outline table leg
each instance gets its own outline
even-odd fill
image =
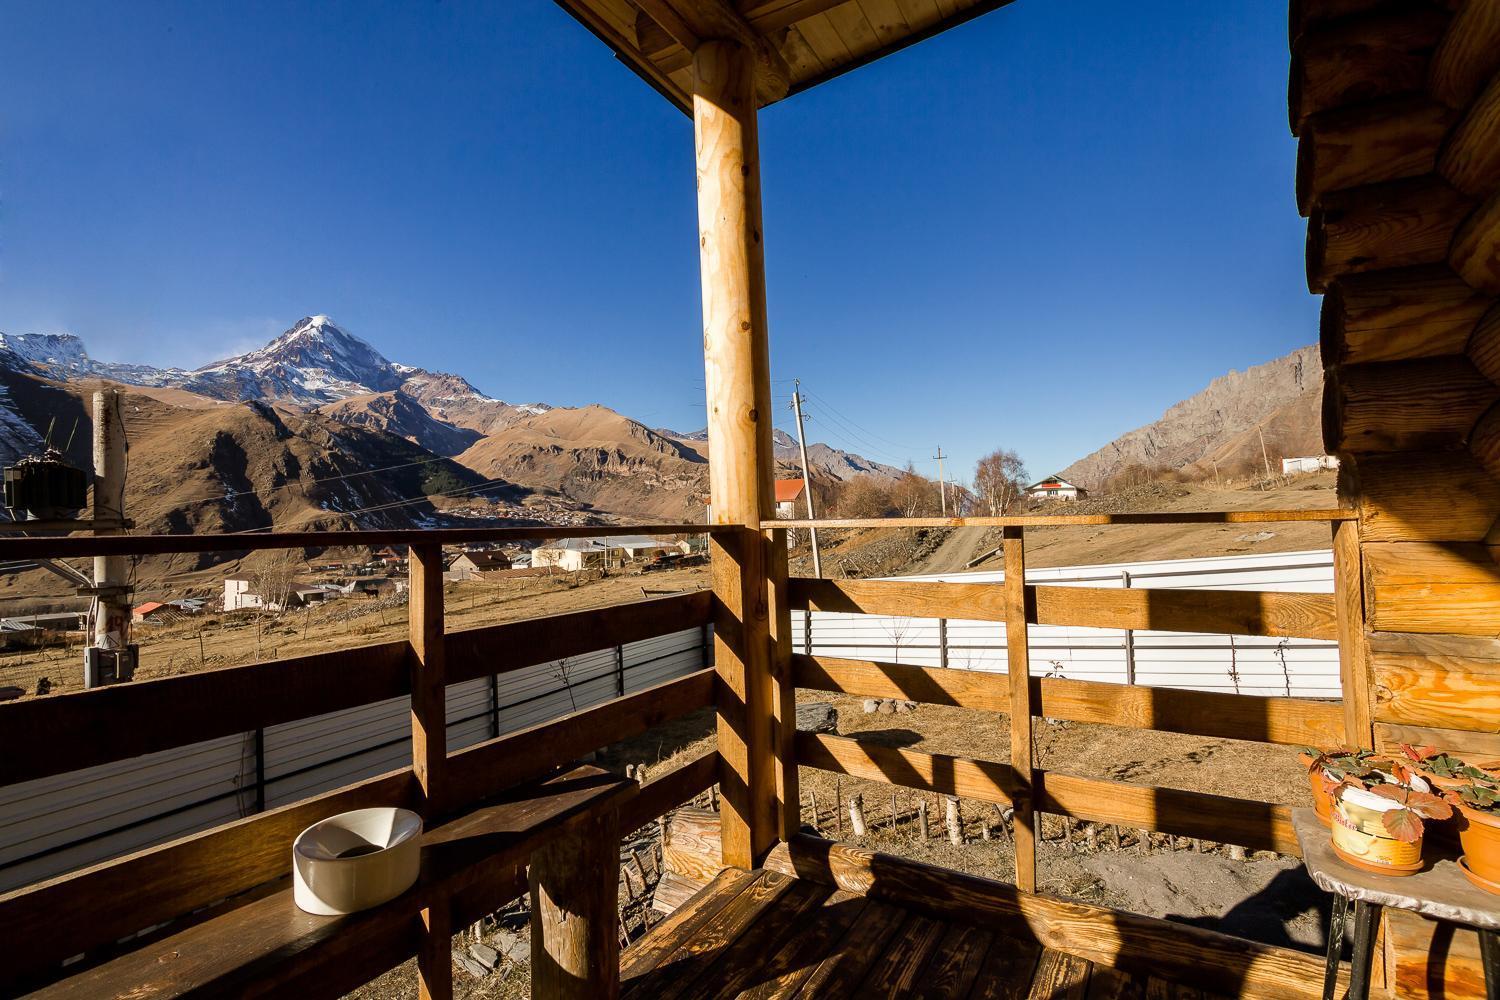
[[[1351,974],[1348,1000],[1368,1000],[1376,932],[1382,908],[1382,906],[1357,899],[1354,903],[1354,935],[1351,959]]]
[[[1480,929],[1478,933],[1481,953],[1481,958],[1486,984],[1486,995],[1489,1000],[1500,1000],[1500,931]]]
[[[1333,1000],[1341,957],[1349,902],[1348,898],[1340,894],[1334,894],[1330,919],[1327,931],[1327,952],[1322,1000]]]

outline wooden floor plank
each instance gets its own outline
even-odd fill
[[[1046,949],[1039,960],[1032,984],[1029,1000],[1085,1000],[1091,964],[1086,960],[1064,952]]]
[[[828,955],[854,924],[868,903],[867,897],[844,890],[837,890],[826,899],[807,925],[785,940],[764,966],[761,981],[740,994],[740,1000],[785,1000],[796,993],[821,961]]]
[[[871,964],[863,981],[854,994],[861,997],[905,997],[913,990],[920,970],[924,967],[947,931],[948,925],[936,919],[918,914],[911,914],[903,923],[897,934]]]
[[[1147,1000],[1203,1000],[1204,994],[1194,987],[1171,981],[1155,976],[1150,976],[1147,982]]]
[[[674,952],[693,936],[702,925],[715,916],[736,896],[752,883],[759,876],[733,867],[721,873],[714,881],[660,922],[621,954],[621,982],[622,994],[636,980],[653,971],[666,956]]]
[[[1148,981],[1146,977],[1137,977],[1107,966],[1095,964],[1090,974],[1086,1000],[1148,1000]]]
[[[822,904],[832,893],[832,889],[807,880],[794,879],[792,887],[727,949],[714,967],[714,976],[700,975],[692,987],[679,993],[683,1000],[714,1000],[718,998],[734,998],[765,979],[768,971],[766,957],[776,952],[784,941],[809,929],[811,919],[816,919]]]
[[[966,996],[973,984],[994,938],[992,933],[970,925],[950,925],[939,943],[933,956],[921,973],[911,996],[925,1000],[946,1000]]]
[[[1035,941],[1023,938],[1009,937],[997,933],[982,961],[979,972],[967,1000],[1020,1000],[1030,995],[1030,985],[1042,951],[1041,946]]]
[[[902,909],[870,899],[849,932],[835,945],[833,950],[813,971],[796,995],[799,999],[849,996],[864,977],[866,970],[895,934],[906,915]]]
[[[634,978],[628,994],[622,991],[622,996],[647,1000],[675,1000],[703,975],[714,969],[734,942],[801,880],[775,872],[763,872],[670,953],[648,974]]]

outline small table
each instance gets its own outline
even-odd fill
[[[1481,889],[1469,882],[1452,855],[1438,852],[1436,860],[1418,874],[1396,877],[1364,871],[1341,861],[1332,848],[1329,832],[1310,808],[1292,810],[1293,825],[1307,871],[1317,886],[1334,895],[1325,972],[1323,1000],[1333,1000],[1347,914],[1352,901],[1354,912],[1354,934],[1348,997],[1352,1000],[1368,1000],[1376,928],[1382,908],[1388,906],[1475,928],[1478,932],[1488,1000],[1500,1000],[1500,897]],[[1430,844],[1423,849],[1430,857],[1434,850]]]

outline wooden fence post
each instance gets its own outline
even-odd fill
[[[421,545],[410,547],[408,593],[413,767],[422,796],[422,814],[429,821],[443,810],[446,779],[446,732],[443,589],[441,546]],[[422,1000],[448,1000],[452,994],[451,963],[451,931],[447,898],[440,898],[421,911],[422,934],[418,953],[419,993]]]
[[[693,99],[712,520],[738,529],[710,534],[714,595],[715,666],[718,674],[718,730],[723,798],[723,858],[726,864],[750,869],[776,841],[779,819],[774,759],[773,713],[776,700],[767,576],[770,545],[759,525],[772,516],[772,418],[753,51],[734,41],[706,41],[693,52]]]
[[[1034,892],[1036,887],[1036,858],[1033,795],[1035,773],[1032,740],[1032,714],[1025,574],[1024,535],[1022,527],[1005,527],[1003,531],[1007,658],[1009,676],[1011,761],[1015,770],[1017,786],[1013,795],[1013,840],[1016,865],[1016,886],[1024,892]]]
[[[619,994],[618,884],[620,876],[617,814],[609,811],[546,844],[533,854],[528,874],[531,902],[531,992],[539,1000],[614,1000]]]
[[[771,700],[773,768],[778,812],[778,837],[788,841],[801,830],[800,789],[795,753],[796,725],[796,689],[792,674],[792,628],[788,589],[789,568],[788,533],[784,528],[766,532],[769,550],[767,592],[770,609],[772,656],[771,668],[772,678]]]
[[[1336,621],[1345,723],[1345,741],[1350,747],[1374,748],[1372,711],[1373,689],[1365,626],[1363,580],[1358,521],[1338,521],[1332,525],[1332,547]]]

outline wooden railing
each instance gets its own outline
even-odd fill
[[[451,753],[446,750],[445,687],[452,684],[708,624],[713,600],[708,591],[447,633],[444,624],[441,544],[591,535],[703,533],[703,525],[652,525],[582,529],[532,528],[418,532],[285,533],[264,535],[0,539],[0,559],[362,545],[410,544],[411,590],[408,639],[0,705],[0,786],[408,695],[412,705],[412,766],[0,896],[0,932],[8,957],[0,977],[0,993],[56,977],[64,959],[117,952],[119,940],[166,922],[170,931],[231,910],[286,880],[292,839],[307,825],[340,811],[377,805],[402,805],[421,811],[430,822],[442,823],[512,788],[544,778],[569,761],[714,703],[714,671],[704,670]],[[419,934],[396,930],[378,946],[343,948],[335,983],[363,982],[406,957],[389,948],[418,952],[425,995],[446,996],[450,929],[500,906],[525,889],[524,867],[511,866],[451,882],[451,892],[425,901]],[[711,750],[622,800],[610,828],[627,834],[718,781],[719,755]],[[245,961],[278,962],[251,953]]]
[[[1005,763],[892,747],[848,737],[802,733],[795,737],[796,763],[861,778],[1009,806],[1014,814],[1017,887],[1035,890],[1036,812],[1296,854],[1289,807],[1232,797],[1097,778],[1038,768],[1032,746],[1032,719],[1041,717],[1289,745],[1370,744],[1369,692],[1355,514],[1337,510],[856,520],[766,520],[762,529],[835,528],[987,527],[1003,530],[1005,582],[983,584],[789,578],[783,615],[806,610],[1005,622],[1008,675],[784,652],[783,669],[795,687],[866,697],[893,698],[1008,714],[1012,758]],[[1025,584],[1025,529],[1075,525],[1252,523],[1324,520],[1333,524],[1335,593],[1323,594],[1177,589],[1112,589]],[[1338,640],[1344,704],[1030,677],[1027,626],[1054,625]]]

